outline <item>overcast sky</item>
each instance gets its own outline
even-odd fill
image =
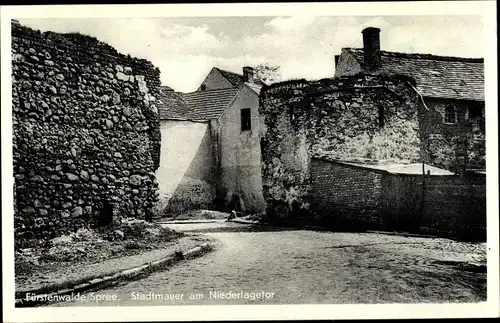
[[[391,51],[427,53],[442,55],[468,57],[484,57],[485,50],[482,19],[478,16],[437,16],[329,17],[301,16],[290,17],[189,17],[110,19],[18,19],[23,24],[42,31],[77,32],[93,36],[113,46],[120,52],[152,61],[154,65],[160,68],[162,83],[182,92],[194,91],[213,66],[240,73],[243,65],[253,66],[264,62],[280,66],[283,79],[297,78],[316,79],[333,76],[334,65],[333,56],[339,54],[342,47],[362,47],[362,29],[367,26],[379,27],[381,31],[381,49]]]

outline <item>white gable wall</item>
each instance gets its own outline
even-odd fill
[[[201,87],[204,83],[206,86],[206,90],[222,89],[226,88],[230,88],[235,87],[215,68],[213,68],[202,83],[201,83],[199,89],[198,87],[197,91],[201,91]]]
[[[221,150],[221,182],[224,192],[226,202],[230,202],[233,195],[239,200],[240,208],[247,213],[256,213],[264,211],[265,207],[265,202],[262,193],[260,134],[260,120],[258,112],[259,100],[257,93],[247,86],[243,85],[234,100],[221,116],[220,120],[221,130],[220,134]],[[245,131],[241,131],[241,109],[251,108],[251,130]]]
[[[155,172],[159,184],[160,200],[158,207],[162,212],[172,213],[184,211],[188,209],[211,208],[215,199],[214,166],[209,123],[171,120],[163,120],[160,125],[161,135],[161,145],[160,168]]]

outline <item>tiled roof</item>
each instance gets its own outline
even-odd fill
[[[431,55],[427,54],[412,54],[381,51],[381,61],[382,65],[381,70],[390,73],[396,73],[411,76],[417,81],[417,88],[423,96],[438,98],[469,100],[484,101],[484,60],[481,58],[463,58]],[[356,59],[363,67],[363,49],[351,48],[346,48]]]
[[[173,120],[198,120],[203,119],[195,113],[189,106],[187,102],[184,98],[184,94],[182,93],[173,91],[172,89],[166,86],[160,87],[160,91],[159,95],[157,99],[157,105],[159,110],[159,114],[160,120],[164,120],[168,119]]]
[[[199,91],[183,94],[183,96],[188,105],[194,113],[202,119],[209,120],[218,118],[229,105],[236,95],[240,88],[229,88],[227,89],[222,89]]]
[[[245,82],[245,78],[241,75],[236,73],[220,69],[221,68],[216,68],[234,87],[238,87],[244,83]],[[257,79],[254,80],[254,81],[256,85],[263,86],[264,84],[263,82]]]
[[[236,95],[240,87],[191,92],[187,93],[176,92],[168,86],[161,86],[159,95],[157,99],[157,105],[159,109],[160,120],[192,120],[196,121],[216,119],[220,116],[229,105]],[[252,83],[245,82],[246,85],[258,95],[262,86]]]

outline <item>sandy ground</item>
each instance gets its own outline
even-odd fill
[[[467,270],[446,261],[485,263],[486,245],[456,242],[444,239],[404,237],[369,233],[339,233],[298,230],[277,230],[271,227],[257,226],[242,226],[232,223],[221,223],[217,226],[211,224],[183,225],[184,232],[204,232],[207,236],[217,240],[216,250],[197,259],[182,262],[167,271],[159,272],[139,281],[130,282],[101,291],[105,294],[118,296],[118,301],[60,303],[55,306],[77,306],[100,305],[108,306],[213,304],[331,304],[354,303],[422,303],[471,302],[486,300],[486,273]],[[219,297],[221,293],[231,298]]]

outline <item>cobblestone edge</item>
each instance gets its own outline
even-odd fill
[[[24,297],[16,297],[15,303],[15,307],[33,307],[51,303],[44,295],[56,296],[61,296],[80,292],[96,291],[116,284],[123,281],[130,281],[145,277],[152,273],[166,268],[186,259],[187,260],[201,256],[213,250],[213,246],[207,243],[203,243],[183,253],[174,253],[164,258],[141,265],[130,269],[119,271],[112,275],[110,274],[83,282],[75,282],[67,281],[38,289],[23,291],[15,294],[22,294]],[[40,295],[42,299],[34,300],[27,300],[26,294],[35,295]]]
[[[215,219],[211,220],[178,220],[164,221],[160,221],[154,223],[161,224],[191,224],[210,223],[225,222],[225,220],[223,219]]]

